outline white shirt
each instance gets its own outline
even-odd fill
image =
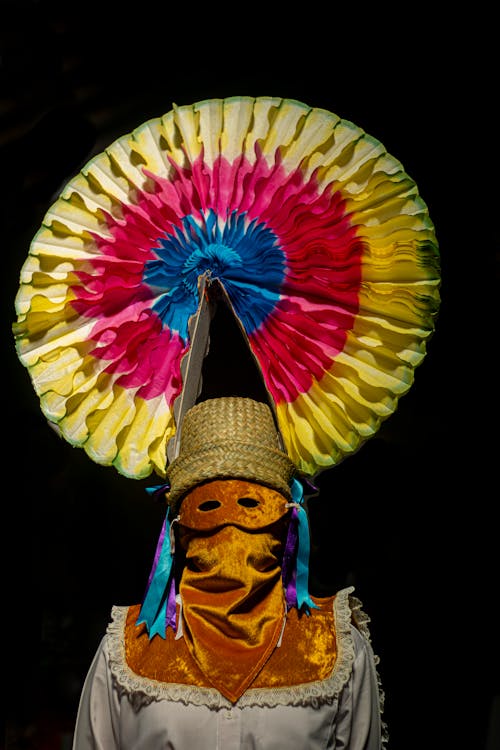
[[[127,609],[114,607],[112,622],[97,651],[82,690],[72,750],[378,750],[382,748],[379,686],[373,652],[368,638],[349,622],[337,631],[339,653],[334,674],[327,680],[275,690],[258,689],[248,690],[234,706],[214,689],[160,683],[133,674],[125,661],[123,630]],[[351,589],[347,589],[336,596],[337,617],[346,617],[345,607]]]

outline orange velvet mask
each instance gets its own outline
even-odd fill
[[[234,703],[254,680],[275,648],[283,627],[286,610],[281,574],[281,563],[286,535],[289,510],[286,498],[278,492],[253,482],[232,479],[210,481],[195,488],[183,499],[179,514],[179,541],[185,551],[186,562],[180,583],[184,636],[191,654],[210,683]]]

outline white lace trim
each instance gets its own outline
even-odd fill
[[[371,618],[363,611],[361,602],[357,597],[349,596],[349,602],[352,615],[352,619],[356,627],[371,646],[371,637],[368,624]],[[385,695],[378,670],[378,665],[380,661],[378,656],[373,653],[373,658],[378,688],[381,719],[382,748],[386,748],[389,740],[389,734],[387,725],[383,718],[385,699]]]
[[[355,588],[349,587],[338,592],[334,600],[333,608],[335,617],[338,650],[336,662],[331,675],[326,680],[310,682],[282,688],[255,688],[247,690],[240,698],[236,705],[241,708],[252,706],[273,707],[280,705],[297,705],[317,707],[325,703],[332,704],[348,681],[350,676],[354,657],[354,648],[350,629],[351,621],[350,595]],[[141,676],[132,671],[126,662],[124,633],[128,608],[115,606],[112,610],[112,619],[107,628],[110,669],[120,694],[126,693],[136,708],[156,700],[167,700],[197,705],[203,705],[213,709],[228,708],[233,705],[215,689],[174,683],[165,683]]]

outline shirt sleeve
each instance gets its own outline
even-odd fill
[[[354,661],[351,675],[339,698],[338,713],[336,731],[336,743],[335,747],[344,750],[382,750],[382,741],[381,710],[378,678],[373,651],[369,643],[359,632],[356,628],[351,627],[354,650]]]
[[[72,750],[119,750],[119,715],[120,705],[117,693],[113,688],[111,675],[108,665],[107,643],[106,635],[101,642],[86,677],[80,698],[75,727]]]

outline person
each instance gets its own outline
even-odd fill
[[[303,484],[352,455],[379,429],[414,382],[414,370],[424,360],[439,308],[440,268],[438,243],[428,209],[412,179],[377,139],[330,111],[283,98],[237,96],[178,106],[132,130],[91,159],[65,187],[47,213],[21,270],[13,329],[19,361],[27,368],[47,421],[69,444],[83,448],[92,460],[134,480],[155,474],[170,484],[152,490],[167,497],[167,512],[143,602],[115,609],[82,691],[74,737],[74,750],[104,749],[317,747],[378,750],[385,739],[375,661],[363,609],[348,587],[325,599],[310,596],[308,588],[309,534]],[[252,364],[248,369],[231,348],[227,329],[222,332],[226,354],[216,365],[216,394],[206,398],[204,364],[213,348],[212,325],[221,306],[227,306]],[[256,387],[264,395],[247,400]]]
[[[383,697],[366,616],[351,586],[323,598],[308,594],[309,532],[301,479],[283,447],[270,405],[242,396],[222,396],[198,402],[187,411],[179,427],[179,452],[167,467],[168,485],[152,488],[167,498],[167,511],[143,603],[113,607],[110,621],[82,687],[73,740],[73,750],[195,750],[244,748],[248,750],[296,749],[379,750],[387,743],[387,731],[382,719]]]

